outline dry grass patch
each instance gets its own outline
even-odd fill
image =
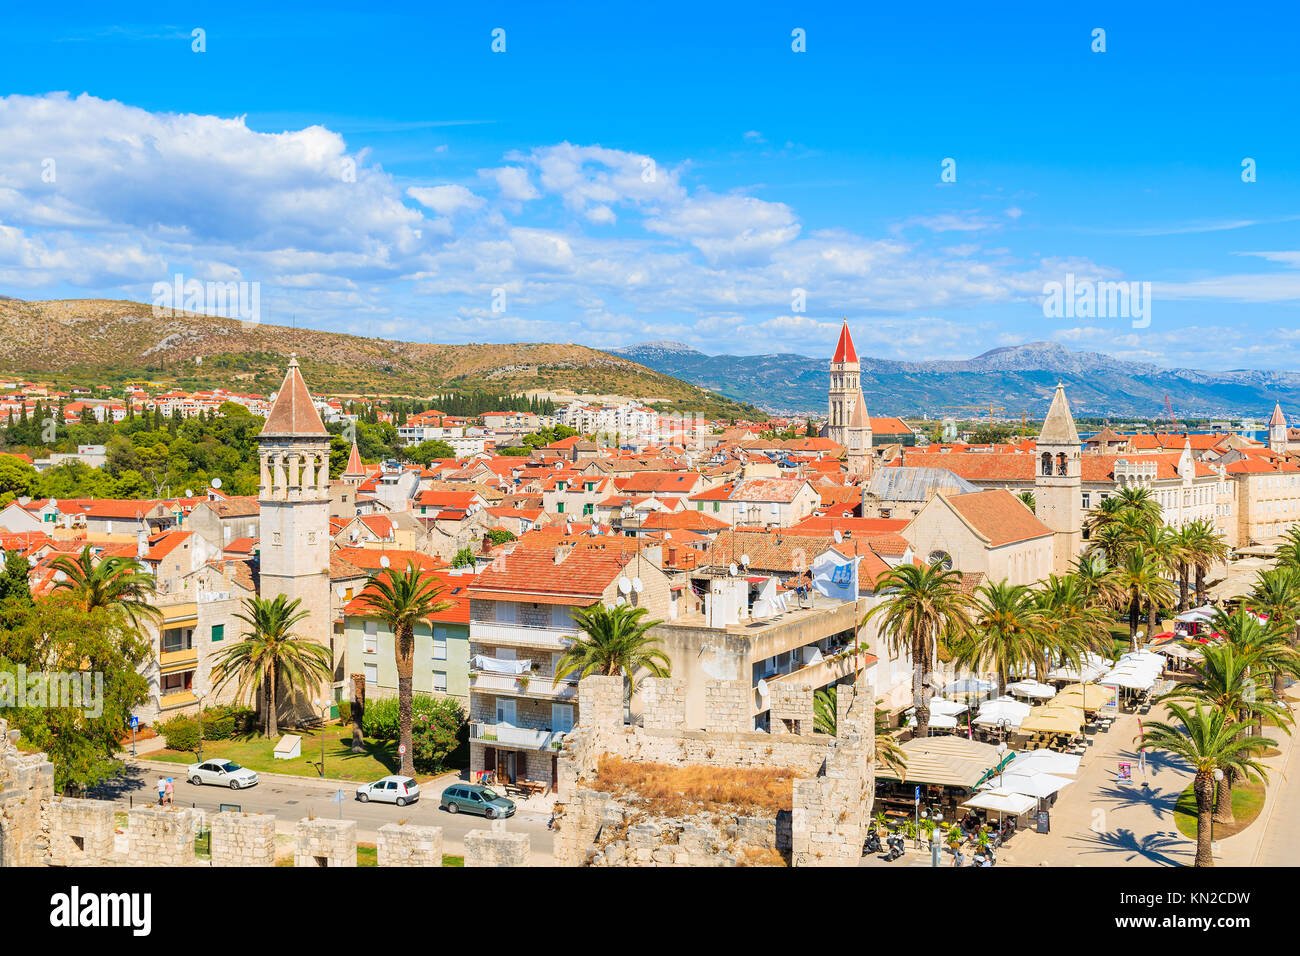
[[[699,809],[724,805],[748,812],[772,814],[792,809],[793,782],[799,773],[789,768],[742,769],[695,766],[678,767],[664,764],[635,762],[607,756],[601,760],[595,777],[591,784],[595,789],[619,795],[639,797],[649,812],[670,816],[680,816]]]
[[[743,849],[739,865],[747,867],[786,867],[790,865],[788,859],[781,853],[773,848],[760,848],[751,846]]]

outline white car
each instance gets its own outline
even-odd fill
[[[190,783],[194,785],[212,784],[227,787],[232,790],[239,790],[258,784],[258,774],[231,761],[220,759],[215,759],[188,766],[187,775]]]
[[[400,808],[418,800],[420,795],[418,783],[413,779],[397,775],[390,775],[378,781],[359,786],[357,790],[357,799],[363,803],[371,801],[395,803]]]

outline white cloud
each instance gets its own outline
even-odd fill
[[[500,194],[504,199],[522,202],[539,198],[540,194],[529,180],[527,169],[520,167],[504,167],[492,169],[480,170],[479,174],[495,181]]]
[[[426,207],[444,216],[453,216],[459,211],[479,209],[485,201],[462,185],[444,185],[434,187],[412,187],[407,189],[407,195]]]

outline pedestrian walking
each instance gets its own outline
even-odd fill
[[[171,805],[174,800],[174,780],[170,777],[166,779],[165,786],[166,804]]]
[[[160,806],[164,805],[167,786],[167,782],[164,778],[160,777],[157,782],[158,804]]]

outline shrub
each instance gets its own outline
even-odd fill
[[[255,710],[234,704],[226,704],[205,708],[203,712],[203,736],[205,740],[219,741],[230,739],[240,734],[247,733],[254,729],[256,720]]]
[[[158,731],[166,740],[168,748],[172,750],[193,752],[197,754],[199,742],[199,730],[197,721],[184,716],[174,718],[158,725]]]
[[[399,700],[395,696],[367,700],[363,720],[363,733],[368,737],[379,740],[397,740],[399,736]],[[452,714],[459,723],[465,723],[465,716],[459,704],[451,698],[436,698],[421,694],[414,694],[412,703],[413,726],[420,718],[450,720]]]
[[[352,723],[351,705],[351,701],[341,701],[337,703],[338,715],[341,722],[346,725]]]

